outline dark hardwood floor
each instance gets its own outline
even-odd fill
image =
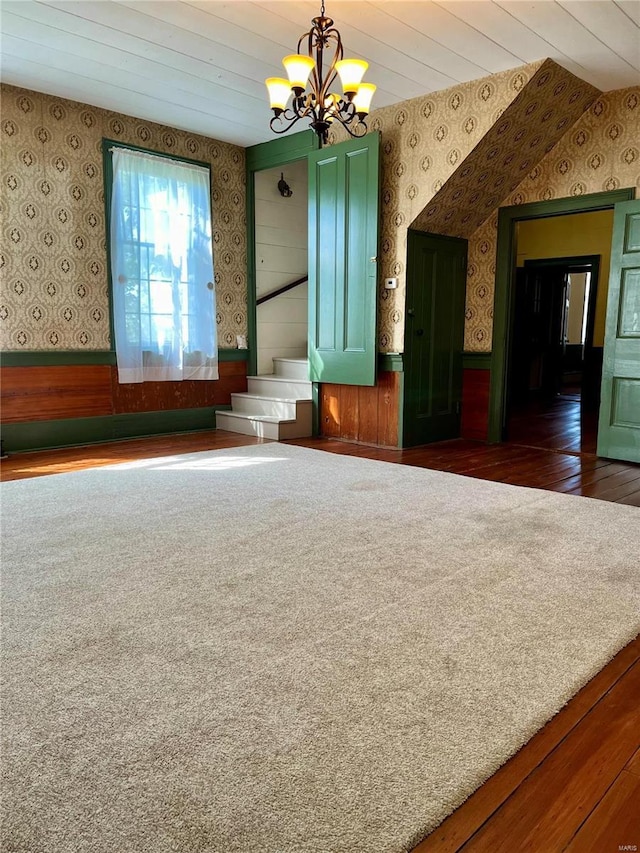
[[[640,637],[628,645],[557,714],[545,727],[415,849],[412,853],[521,853],[617,853],[621,850],[640,850]],[[453,472],[462,475],[640,506],[640,466],[598,458],[587,427],[576,434],[575,409],[559,400],[555,409],[528,413],[510,424],[510,440],[497,446],[461,439],[405,450],[385,449],[320,438],[297,439],[289,443],[331,452]],[[14,455],[2,461],[0,471],[4,480],[41,476],[145,458],[262,443],[260,439],[219,431],[210,431]]]
[[[509,440],[501,444],[489,445],[479,441],[458,439],[402,450],[374,448],[327,439],[304,439],[297,442],[332,452],[343,453],[445,471],[485,479],[640,506],[640,465],[601,458],[596,456],[597,414],[581,417],[579,397],[566,396],[545,404],[533,402],[513,413],[508,424]]]

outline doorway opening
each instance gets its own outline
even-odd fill
[[[283,166],[278,166],[256,172],[254,180],[255,204],[254,221],[255,225],[254,238],[256,311],[256,367],[258,375],[273,373],[273,358],[303,359],[307,358],[308,316],[308,240],[307,225],[308,193],[307,160],[298,160]]]
[[[602,349],[595,337],[597,297],[600,274],[600,255],[567,258],[529,259],[517,268],[512,342],[507,394],[507,441],[571,452],[595,452],[602,366]],[[606,227],[601,232],[602,239],[610,242],[610,230]],[[598,219],[606,226],[608,217]]]
[[[614,205],[633,199],[634,189],[617,190],[500,208],[498,215],[498,239],[496,265],[496,288],[495,292],[488,439],[491,443],[509,440],[508,423],[510,411],[510,397],[509,388],[512,371],[511,359],[513,350],[517,271],[527,260],[580,258],[592,254],[600,254],[599,280],[597,288],[593,343],[599,357],[604,345],[608,284],[605,280],[610,268],[613,214]],[[612,218],[606,236],[596,248],[590,231],[584,226],[588,221],[586,217],[598,213],[605,213]],[[526,235],[529,228],[540,237],[535,246],[526,247]],[[546,228],[543,238],[539,234]]]

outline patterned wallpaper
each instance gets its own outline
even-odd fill
[[[495,204],[513,204],[640,184],[638,161],[640,92],[637,88],[604,94],[572,125],[594,91],[548,59],[372,112],[368,127],[382,131],[382,215],[380,279],[397,276],[399,289],[381,291],[378,335],[380,351],[403,351],[406,239],[409,224],[429,219],[428,230],[468,234],[492,207],[503,186],[507,197]],[[8,86],[2,88],[2,192],[3,251],[0,260],[3,290],[0,306],[0,346],[6,349],[104,349],[110,346],[100,142],[103,135],[157,150],[208,161],[212,164],[219,339],[222,346],[234,346],[236,334],[246,334],[246,255],[244,151],[234,146],[80,104]],[[497,206],[470,236],[465,335],[465,349],[482,352],[491,350],[497,211]],[[470,166],[478,185],[489,160],[504,164],[511,155],[492,140],[508,138],[516,149],[503,183],[495,187],[498,169],[480,203],[469,196],[464,170]],[[515,189],[512,176],[524,168],[523,147],[532,143],[538,163]],[[564,134],[551,151],[543,155],[562,130]],[[543,124],[554,130],[538,140]],[[464,206],[454,194],[459,191],[467,194]],[[450,200],[441,206],[440,190]]]
[[[478,144],[457,168],[442,188],[410,226],[415,229],[452,236],[468,238],[498,206],[508,193],[514,190],[530,170],[558,141],[598,96],[600,91],[572,75],[551,60],[546,60]]]
[[[105,137],[210,163],[212,170],[212,200],[219,345],[235,347],[236,335],[247,333],[246,288],[245,150],[233,145],[63,99],[9,86],[2,86],[2,158],[0,162],[2,234],[0,320],[0,348],[7,350],[101,350],[110,348],[101,139]]]
[[[640,86],[601,94],[586,113],[567,131],[559,142],[505,199],[501,205],[506,206],[612,190],[628,187],[640,187]],[[472,351],[489,351],[491,346],[497,231],[497,208],[491,216],[470,238],[465,333],[465,349]]]
[[[379,305],[378,330],[379,350],[389,352],[404,351],[404,326],[406,242],[408,228],[486,135],[543,65],[542,61],[373,111],[368,121],[369,129],[382,131],[382,152],[381,242],[379,281],[387,277],[398,277],[397,290],[381,290]],[[346,132],[336,129],[330,135],[330,142],[337,142],[347,138]]]

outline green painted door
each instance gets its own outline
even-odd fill
[[[640,199],[615,205],[611,261],[606,321],[597,452],[601,456],[640,463]]]
[[[405,345],[405,372],[403,430],[403,445],[408,446],[459,437],[462,382],[462,357],[464,338],[464,310],[466,274],[467,240],[428,234],[409,230],[408,234]]]
[[[309,155],[309,348],[310,380],[317,382],[362,385],[375,385],[377,356],[376,335],[379,169],[379,133],[370,133],[364,137],[322,149]]]

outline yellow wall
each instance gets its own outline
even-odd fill
[[[613,223],[613,210],[602,211],[532,220],[517,223],[517,266],[523,266],[525,260],[591,255],[601,255],[594,332],[594,346],[603,346]]]

